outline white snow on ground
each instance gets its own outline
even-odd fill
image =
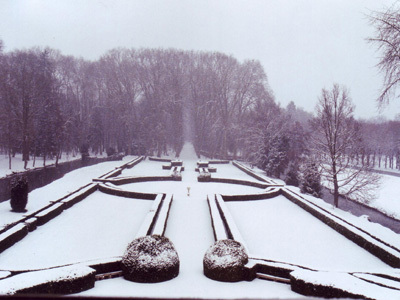
[[[398,177],[387,175],[381,175],[381,185],[377,192],[377,198],[369,203],[368,205],[377,209],[388,215],[400,220],[400,177]]]
[[[162,165],[167,165],[170,163],[166,162],[152,161],[148,159],[144,161],[143,161],[132,168],[123,170],[120,176],[136,176],[134,177],[141,176],[168,176],[171,174],[171,170],[164,170],[162,169]]]
[[[9,160],[8,155],[1,154],[0,157],[0,178],[5,176],[14,172],[21,172],[25,171],[24,167],[24,163],[22,160],[22,154],[16,154],[14,158],[12,158],[12,169],[9,169]],[[30,169],[43,167],[43,157],[36,157],[35,166],[33,168],[33,159],[29,160],[27,165],[27,169]],[[59,164],[66,161],[76,160],[81,158],[80,154],[75,156],[63,154],[59,160]],[[46,159],[46,166],[50,165],[55,164],[56,159]],[[102,155],[93,155],[99,157],[106,157],[106,152]]]
[[[15,270],[38,269],[86,261],[123,255],[127,246],[131,242],[152,205],[152,201],[132,199],[112,196],[99,192],[95,192],[45,225],[28,234],[24,239],[5,251],[0,256],[0,270]]]
[[[202,274],[188,276],[187,272],[185,277],[181,272],[179,276],[171,280],[155,284],[144,284],[131,282],[121,278],[99,281],[95,282],[95,288],[89,290],[75,295],[79,296],[116,297],[116,293],[120,297],[159,298],[186,298],[197,299],[201,298],[218,299],[236,299],[240,298],[247,299],[303,299],[305,297],[290,290],[290,285],[281,284],[257,279],[251,282],[244,282],[230,283],[214,281],[207,278]]]
[[[92,182],[92,179],[98,177],[115,168],[124,164],[122,161],[110,161],[74,170],[66,174],[61,178],[43,187],[31,191],[28,196],[27,213],[28,214],[37,210],[49,204],[50,201],[54,201],[74,191],[80,187]],[[8,224],[15,222],[21,218],[21,214],[12,212],[9,201],[0,202],[0,228]],[[125,162],[133,159],[135,157],[124,157]]]
[[[177,194],[187,194],[188,186],[190,189],[190,194],[205,199],[208,194],[217,193],[227,195],[238,195],[251,193],[252,194],[261,193],[263,189],[252,187],[223,183],[201,183],[184,180],[188,176],[185,170],[182,175],[182,182],[176,181],[144,182],[128,184],[121,186],[117,186],[120,188],[126,190],[149,193],[158,193],[163,192]]]
[[[232,193],[249,191],[253,192],[262,190],[250,187],[238,186],[226,184],[197,183],[196,158],[192,144],[186,144],[181,153],[180,159],[184,159],[185,170],[182,174],[182,182],[158,182],[140,183],[122,186],[125,190],[129,185],[137,191],[148,192],[162,190],[166,192],[173,192],[174,198],[171,208],[167,228],[165,235],[174,243],[180,259],[180,272],[177,278],[169,281],[155,284],[142,284],[127,281],[121,278],[96,282],[95,288],[79,294],[83,296],[104,296],[115,297],[117,292],[120,297],[135,297],[200,298],[264,298],[268,297],[297,298],[302,297],[291,291],[288,285],[257,280],[252,282],[226,283],[210,280],[203,275],[203,258],[206,251],[214,242],[210,216],[206,197],[210,189]],[[187,195],[187,186],[191,186],[190,196]],[[235,167],[230,165],[231,171],[235,172]],[[161,162],[156,169],[161,170]],[[247,175],[243,173],[243,180]],[[228,176],[229,172],[223,175]]]
[[[390,229],[379,224],[378,223],[370,222],[365,218],[355,216],[349,212],[334,208],[333,205],[327,203],[323,200],[319,198],[316,198],[310,195],[300,193],[300,189],[295,187],[291,187],[289,188],[309,201],[328,211],[330,211],[339,217],[348,221],[358,227],[364,229],[369,232],[373,235],[379,237],[391,245],[400,248],[400,235],[397,234]]]
[[[245,173],[239,169],[240,168],[234,167],[231,163],[229,164],[211,164],[210,166],[218,168],[216,173],[212,173],[212,176],[216,178],[228,178],[258,182],[255,178]]]
[[[378,188],[375,188],[374,185],[370,185],[371,191],[367,194],[370,194],[371,198],[369,202],[365,203],[360,200],[354,199],[357,201],[359,201],[368,206],[374,208],[387,215],[396,219],[400,220],[400,198],[399,194],[400,178],[396,176],[379,174],[374,174],[379,177],[379,181]],[[325,179],[321,182],[324,186],[333,191],[333,185]],[[349,183],[344,190],[348,190],[351,186]],[[345,178],[343,174],[339,174],[339,178]]]
[[[213,189],[224,194],[251,193],[262,190],[251,187],[226,184],[198,183],[197,178],[198,173],[194,171],[197,159],[192,144],[186,144],[181,154],[186,170],[182,172],[183,182],[159,182],[141,183],[119,186],[123,189],[130,185],[153,193],[157,188],[165,192],[172,192],[174,196],[167,227],[166,234],[174,244],[180,257],[181,271],[178,277],[170,281],[154,284],[143,284],[130,282],[120,278],[97,281],[95,288],[77,295],[94,296],[105,296],[191,298],[280,298],[291,299],[304,297],[291,291],[289,285],[259,280],[250,282],[226,283],[210,280],[203,275],[202,259],[206,251],[214,242],[206,196]],[[15,245],[0,255],[0,270],[11,268],[29,268],[58,265],[66,263],[122,255],[126,246],[133,238],[153,201],[129,199],[108,195],[96,192],[45,225],[40,227]],[[274,241],[264,239],[258,253],[267,252],[286,259],[285,255],[293,255],[293,259],[324,265],[321,258],[313,259],[323,251],[327,259],[326,268],[337,269],[347,267],[342,265],[334,266],[340,257],[351,265],[363,270],[367,267],[380,269],[388,267],[351,242],[339,235],[316,219],[296,206],[284,205],[291,202],[284,198],[278,197],[274,205],[273,200],[247,202],[256,205],[254,209],[236,210],[236,215],[231,207],[240,203],[228,203],[238,227],[252,252],[252,238],[257,239],[271,235]],[[51,198],[49,194],[57,192],[61,194],[60,189],[68,190],[69,181],[76,181],[76,188],[83,185],[122,163],[114,161],[115,165],[102,169],[99,164],[93,170],[93,174],[84,176],[81,168],[71,179],[64,176],[57,188],[46,189],[42,188],[36,199]],[[131,176],[170,175],[170,170],[162,171],[162,163],[145,160],[133,168],[124,172],[121,176]],[[215,165],[218,170],[214,176],[229,178],[232,172],[232,178],[250,180],[250,177],[231,165]],[[263,231],[255,236],[243,227],[242,222],[247,226],[254,226]],[[307,241],[316,251],[304,246],[299,233],[309,238]],[[269,201],[273,204],[268,208],[256,206]],[[369,224],[365,219],[353,217],[361,224]],[[383,227],[370,224],[378,232],[383,232]],[[8,205],[6,210],[0,211],[0,216],[10,213]],[[338,251],[338,257],[327,254]],[[189,197],[187,194],[187,186],[191,186]],[[326,249],[325,242],[333,249]],[[326,203],[327,210],[333,208]],[[288,253],[290,249],[296,254]]]
[[[272,199],[248,202],[228,202],[227,205],[233,216],[239,229],[247,243],[251,256],[266,258],[277,261],[291,263],[321,270],[350,271],[376,269],[384,268],[388,266],[358,246],[282,196],[278,196]]]

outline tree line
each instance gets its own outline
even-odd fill
[[[277,119],[276,112],[281,112],[269,87],[267,77],[260,63],[252,60],[241,62],[231,56],[220,53],[182,51],[171,49],[113,49],[95,61],[91,61],[64,55],[53,49],[34,48],[0,53],[0,150],[9,155],[11,169],[11,157],[20,152],[26,165],[27,161],[38,157],[58,159],[64,153],[84,153],[90,149],[93,153],[122,152],[129,154],[161,155],[172,149],[178,154],[185,140],[191,140],[197,148],[209,152],[212,156],[241,155],[248,154],[251,140],[247,133],[251,131],[254,125],[248,118],[261,117],[275,111],[272,116]]]

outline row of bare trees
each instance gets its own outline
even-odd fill
[[[25,162],[38,156],[47,157],[60,157],[62,152],[77,153],[89,148],[96,153],[120,151],[129,154],[149,154],[161,155],[170,149],[180,152],[184,139],[191,140],[197,148],[209,152],[212,156],[242,155],[250,153],[251,139],[248,133],[252,131],[254,123],[249,121],[258,110],[266,111],[262,118],[273,116],[276,121],[281,110],[276,104],[268,84],[267,77],[260,63],[256,61],[239,62],[234,57],[219,53],[191,52],[174,50],[150,49],[113,49],[96,61],[88,61],[70,56],[65,56],[56,50],[35,48],[8,52],[0,52],[0,128],[0,149],[11,157],[17,153],[22,153]]]

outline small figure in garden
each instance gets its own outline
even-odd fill
[[[25,212],[26,210],[25,208],[27,204],[28,198],[28,185],[27,178],[24,176],[18,176],[12,181],[11,186],[11,198],[10,202],[12,210],[12,211],[17,212]]]
[[[188,190],[187,195],[188,196],[190,196],[190,187],[187,187],[187,192]]]

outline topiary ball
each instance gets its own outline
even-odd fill
[[[230,282],[235,282],[247,279],[246,278],[246,271],[244,266],[248,261],[248,256],[243,246],[237,241],[228,239],[217,241],[208,249],[204,257],[203,262],[204,273],[208,278],[219,281]]]
[[[179,258],[174,246],[168,238],[157,235],[139,237],[129,244],[125,253],[122,259],[122,269],[124,278],[131,281],[145,283],[152,283],[166,281],[175,278],[179,273]]]

